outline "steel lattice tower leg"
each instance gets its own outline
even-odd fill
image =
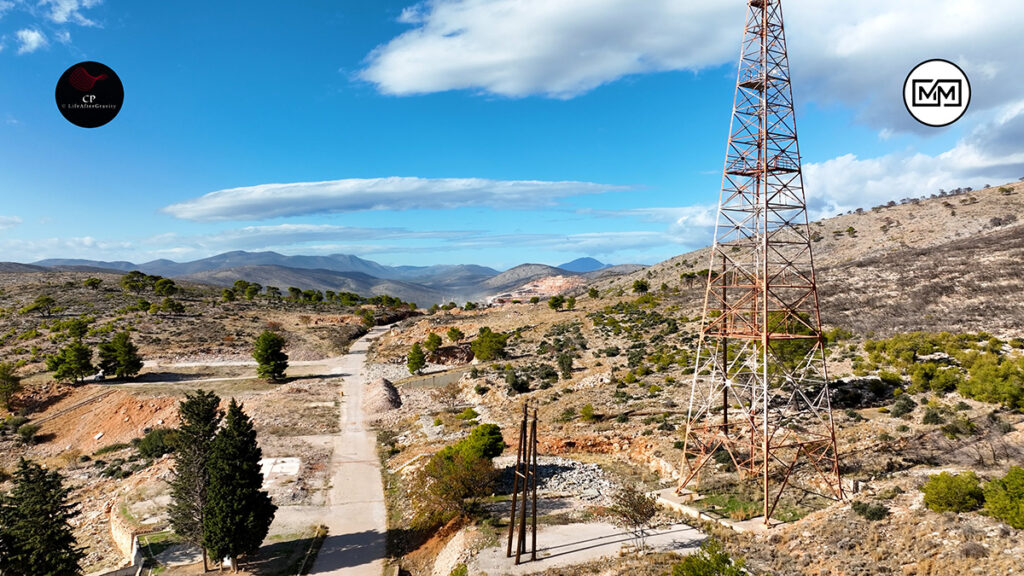
[[[718,450],[725,450],[743,478],[760,478],[766,526],[795,470],[813,479],[807,487],[837,499],[843,499],[814,270],[780,0],[748,0],[746,27],[742,47],[714,241],[712,249],[684,446],[683,479],[677,491],[698,480],[700,472]]]

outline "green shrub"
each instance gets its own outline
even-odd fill
[[[902,395],[896,399],[889,412],[892,417],[901,417],[912,412],[917,405],[917,403],[907,395]]]
[[[927,407],[925,413],[922,419],[922,424],[935,425],[941,424],[945,421],[941,414],[938,410],[932,407]]]
[[[960,381],[957,388],[960,393],[966,397],[986,402],[997,403],[1014,410],[1024,412],[1024,357],[1009,359],[997,354],[985,353],[973,360],[968,371],[969,377]]]
[[[598,419],[595,413],[593,405],[589,403],[580,408],[580,415],[582,420],[586,422],[592,422]]]
[[[878,497],[884,500],[892,500],[894,497],[905,492],[898,486],[894,486],[890,488],[885,490],[878,494]]]
[[[1024,468],[1017,466],[1012,466],[1007,474],[1002,479],[994,479],[984,487],[985,507],[989,515],[1005,522],[1016,529],[1024,529]]]
[[[476,427],[468,437],[453,445],[454,450],[470,458],[483,458],[490,459],[500,455],[506,447],[499,426],[495,424],[483,424]]]
[[[23,425],[29,422],[28,417],[13,415],[13,414],[0,421],[0,432],[15,432]]]
[[[129,444],[123,443],[117,443],[105,446],[98,449],[93,453],[94,456],[98,456],[121,450],[130,446]]]
[[[965,416],[959,415],[952,421],[942,426],[941,430],[946,437],[952,439],[956,439],[962,436],[967,436],[974,435],[977,430],[976,424]]]
[[[560,422],[568,422],[572,420],[576,417],[577,413],[575,409],[571,407],[568,407],[563,410],[557,419]]]
[[[884,505],[858,501],[854,501],[852,504],[852,510],[857,514],[871,521],[878,521],[883,519],[889,515],[889,509]]]
[[[930,509],[936,512],[944,512],[948,511],[961,512],[975,510],[981,507],[984,496],[979,480],[975,473],[970,471],[955,475],[945,472],[936,475],[932,475],[922,488],[924,495],[924,503]]]
[[[489,327],[481,327],[477,337],[470,345],[475,357],[481,361],[488,361],[504,357],[505,355],[505,348],[509,335],[493,332]]]
[[[468,566],[464,563],[460,563],[450,572],[449,576],[468,576]]]
[[[467,408],[456,416],[460,419],[468,421],[468,420],[472,420],[478,417],[480,415],[472,408]]]
[[[17,433],[21,441],[26,444],[33,444],[37,441],[36,435],[42,426],[35,424],[28,423],[22,425],[17,428]]]
[[[152,459],[158,458],[163,455],[174,451],[174,440],[177,434],[175,430],[166,428],[154,428],[147,433],[142,438],[133,440],[133,444],[136,448],[142,457]]]
[[[718,541],[713,539],[707,539],[697,552],[683,559],[683,561],[673,566],[671,576],[746,576],[745,561],[741,558],[732,561]]]

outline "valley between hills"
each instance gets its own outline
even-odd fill
[[[240,401],[254,423],[267,470],[264,487],[279,508],[261,550],[242,559],[243,574],[302,574],[312,550],[326,542],[316,513],[347,489],[331,475],[348,414],[358,412],[375,433],[386,518],[379,544],[389,569],[413,575],[491,574],[487,551],[504,542],[521,404],[528,401],[539,410],[541,535],[612,523],[616,492],[626,486],[649,492],[675,487],[679,477],[696,338],[701,322],[708,248],[645,267],[583,263],[565,268],[531,264],[501,272],[481,266],[389,267],[349,256],[307,257],[235,252],[192,263],[60,260],[0,264],[0,362],[14,365],[21,385],[0,414],[0,490],[8,492],[20,457],[30,458],[63,475],[77,514],[72,522],[87,574],[104,574],[127,564],[136,535],[147,562],[169,575],[198,573],[197,556],[168,529],[167,509],[176,453],[146,451],[155,431],[177,427],[179,402],[198,387]],[[1022,526],[985,501],[938,511],[921,489],[945,472],[989,495],[1024,457],[1024,182],[867,208],[810,224],[828,355],[838,447],[849,500],[836,502],[793,489],[779,503],[780,526],[744,533],[661,509],[654,530],[686,523],[717,542],[754,575],[1004,575],[1024,573]],[[438,511],[423,483],[435,454],[463,443],[487,423],[497,425],[507,449],[487,459],[493,483]],[[133,378],[55,378],[46,361],[76,339],[92,350],[121,331],[129,334],[145,364]],[[653,538],[649,553],[585,557],[579,563],[540,565],[542,574],[666,575],[697,542],[666,544]],[[758,488],[738,479],[723,460],[702,483],[702,500],[693,504],[709,517],[740,523],[759,515]],[[265,330],[283,335],[289,366],[280,382],[259,377],[252,345]],[[345,394],[347,373],[337,370],[357,341],[364,385]],[[1024,495],[1011,496],[1012,505],[1024,511]],[[422,366],[411,363],[414,347],[422,352]]]

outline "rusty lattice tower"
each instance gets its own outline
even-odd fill
[[[840,499],[842,493],[808,223],[780,0],[748,0],[746,25],[742,47],[714,241],[712,249],[684,446],[683,478],[678,491],[698,480],[707,463],[734,464],[742,478],[758,477],[762,488],[764,520],[767,525],[782,493],[795,473],[812,480],[803,487]]]

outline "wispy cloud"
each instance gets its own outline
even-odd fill
[[[680,240],[667,232],[649,231],[622,231],[618,232],[601,232],[566,234],[536,233],[484,235],[468,239],[450,242],[447,246],[453,249],[470,250],[474,249],[481,250],[499,247],[515,246],[522,249],[541,249],[556,252],[579,253],[602,257],[656,247],[663,247],[667,245],[680,245]]]
[[[0,230],[3,230],[15,227],[22,223],[21,219],[17,217],[7,216],[0,216]]]
[[[215,191],[195,199],[165,207],[163,211],[178,218],[202,221],[227,220],[260,220],[278,217],[373,210],[449,209],[470,206],[483,206],[514,209],[554,206],[558,198],[623,190],[629,187],[570,181],[505,181],[474,178],[448,178],[432,179],[409,177],[370,178],[284,184],[267,184]]]
[[[345,243],[349,246],[361,246],[360,242],[388,240],[447,240],[470,237],[480,233],[472,231],[415,231],[402,228],[378,228],[309,224],[282,224],[269,226],[251,226],[200,235],[163,234],[143,240],[142,244],[150,246],[170,245],[195,251],[222,251],[227,250],[284,248],[302,245],[311,247],[308,243],[317,243],[321,247],[326,243]]]
[[[4,15],[15,7],[15,3],[9,0],[0,0],[0,17],[1,19]]]
[[[133,244],[129,241],[111,241],[99,239],[89,236],[63,238],[55,237],[29,240],[23,239],[0,239],[0,252],[8,259],[19,262],[29,262],[51,257],[70,258],[105,259],[118,259],[128,254],[133,254]]]
[[[59,24],[72,23],[84,26],[97,26],[96,22],[86,17],[81,11],[95,6],[101,4],[101,0],[42,0],[39,5],[48,9],[46,17],[53,22]]]
[[[43,33],[36,29],[24,29],[16,31],[16,37],[19,43],[18,54],[26,54],[34,52],[48,44],[46,37]]]

